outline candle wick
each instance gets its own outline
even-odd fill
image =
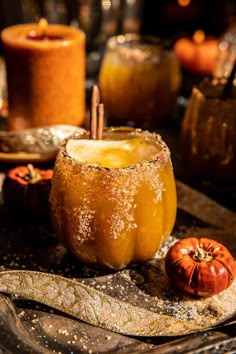
[[[38,25],[39,29],[40,35],[43,36],[46,34],[46,30],[48,26],[48,23],[46,19],[45,18],[41,18],[39,21]]]

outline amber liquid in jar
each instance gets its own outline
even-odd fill
[[[162,40],[151,37],[144,37],[133,34],[128,34],[110,38],[107,43],[107,47],[102,62],[99,75],[99,84],[101,91],[103,101],[109,118],[111,122],[127,122],[132,121],[135,126],[149,127],[154,126],[171,112],[176,101],[181,81],[181,76],[179,64],[175,52],[171,49],[166,47]]]
[[[131,128],[111,128],[106,130],[102,141],[89,140],[89,134],[85,133],[77,137],[81,140],[77,147],[70,139],[60,150],[55,165],[50,198],[53,224],[57,235],[63,244],[79,259],[85,262],[95,263],[113,268],[121,268],[132,262],[142,261],[151,258],[170,234],[174,225],[176,213],[176,193],[174,177],[169,150],[159,135]]]

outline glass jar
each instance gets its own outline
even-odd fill
[[[113,141],[108,149],[99,159],[101,163],[82,161],[80,154],[76,159],[68,153],[68,141],[59,151],[55,165],[50,198],[53,224],[56,234],[64,245],[79,259],[87,263],[93,263],[113,268],[121,268],[132,262],[138,262],[151,258],[170,234],[174,225],[176,212],[176,190],[169,149],[159,135],[138,129],[118,127],[105,130],[103,140],[89,140],[89,132],[81,133],[76,139],[84,139],[82,143],[87,154],[88,146],[94,145],[94,152],[101,145],[106,145],[106,141]],[[91,151],[92,159],[96,160]]]
[[[111,122],[126,123],[132,121],[135,126],[142,127],[148,126],[147,122],[155,125],[163,118],[169,114],[175,103],[181,81],[181,77],[179,65],[175,52],[171,49],[166,47],[164,42],[158,38],[150,37],[144,37],[134,34],[127,34],[113,37],[108,40],[107,46],[100,70],[99,77],[99,84],[103,102]]]
[[[216,64],[213,72],[213,76],[217,78],[228,78],[230,74],[236,59],[236,24],[235,24],[231,26],[230,26],[221,37],[219,43],[218,54]]]
[[[189,103],[186,109],[181,129],[180,140],[180,144],[181,154],[185,165],[188,169],[188,173],[195,179],[212,182],[219,185],[235,184],[236,180],[236,87],[232,86],[231,95],[228,99],[223,99],[222,95],[225,84],[225,79],[215,79],[211,81],[207,80],[202,81],[198,86],[193,88]]]

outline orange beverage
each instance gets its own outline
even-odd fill
[[[179,64],[174,50],[169,48],[161,39],[150,37],[144,37],[133,34],[126,34],[113,37],[108,40],[105,53],[102,62],[99,74],[99,85],[103,102],[110,121],[126,123],[131,120],[136,126],[155,126],[169,115],[174,107],[181,82],[181,76]]]
[[[138,262],[151,258],[170,234],[174,225],[176,213],[176,189],[169,149],[159,135],[138,129],[121,127],[105,129],[102,140],[89,140],[89,132],[82,133],[77,137],[70,138],[59,151],[55,165],[50,198],[53,224],[57,235],[63,244],[79,259],[88,263],[94,263],[114,268],[121,268],[132,262]]]

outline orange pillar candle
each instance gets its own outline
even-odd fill
[[[9,111],[9,130],[19,130],[33,127],[44,126],[52,124],[63,124],[82,125],[85,116],[85,36],[83,32],[69,26],[49,24],[43,19],[37,24],[25,24],[12,26],[7,28],[2,31],[2,39],[7,72],[8,99]]]

